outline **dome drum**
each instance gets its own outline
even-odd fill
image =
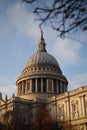
[[[27,94],[32,93],[32,94],[35,93],[45,93],[49,95],[50,96],[53,94],[59,94],[67,91],[67,84],[66,80],[58,79],[52,77],[48,78],[50,77],[34,77],[36,78],[28,79],[28,78],[23,80],[23,79],[19,82],[17,82],[17,88],[18,92],[17,95],[19,96],[23,96]],[[27,96],[29,98],[30,98],[30,94],[29,97]]]
[[[60,76],[62,75],[58,75],[47,73],[48,74],[44,73],[39,73],[37,76],[37,72],[35,75],[35,73],[31,75],[22,75],[17,79],[16,84],[17,84],[22,81],[27,79],[40,78],[51,78],[61,80],[65,82],[67,85],[68,83],[68,82],[65,76],[64,75]]]

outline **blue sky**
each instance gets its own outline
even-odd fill
[[[3,97],[7,94],[11,98],[12,94],[16,92],[16,81],[18,77],[21,73],[23,69],[28,58],[37,51],[37,47],[40,37],[40,31],[38,27],[39,23],[38,21],[35,21],[35,16],[29,11],[27,6],[26,5],[21,3],[21,0],[15,0],[14,2],[11,0],[0,0],[0,92],[2,92],[3,96]],[[70,90],[86,85],[87,85],[87,32],[81,32],[79,31],[78,33],[74,32],[73,34],[69,34],[69,37],[72,37],[72,39],[68,38],[62,39],[57,36],[57,32],[53,31],[49,26],[45,26],[44,29],[44,36],[47,47],[47,51],[51,54],[57,59],[61,69],[63,73],[67,78],[69,82],[69,86],[68,84],[69,90]]]

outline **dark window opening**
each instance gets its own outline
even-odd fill
[[[57,82],[54,78],[54,92],[57,93]]]
[[[47,85],[46,80],[47,79],[43,78],[43,92],[46,92],[46,87]]]
[[[61,87],[60,89],[61,85],[60,87],[60,81],[58,81],[58,90],[60,95],[61,91]]]
[[[41,79],[39,77],[37,80],[37,86],[38,92],[41,92]]]
[[[35,79],[33,79],[32,82],[32,92],[35,92]]]

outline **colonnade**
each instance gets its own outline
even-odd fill
[[[33,79],[29,79],[22,81],[19,83],[18,82],[17,89],[17,95],[20,95],[30,93],[34,93],[43,92],[41,93],[45,92],[54,93],[58,93],[59,94],[67,91],[67,86],[65,82],[57,79],[43,78],[35,78]]]

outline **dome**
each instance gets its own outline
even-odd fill
[[[43,33],[41,33],[41,37],[40,41],[38,45],[38,49],[36,54],[32,55],[27,61],[26,66],[25,64],[25,68],[29,66],[33,66],[41,64],[39,65],[46,65],[44,64],[48,65],[46,64],[60,68],[58,63],[56,59],[51,55],[47,53],[46,46],[43,36]]]
[[[28,59],[26,64],[25,67],[30,66],[36,65],[39,64],[43,64],[41,65],[45,64],[52,65],[56,67],[59,67],[57,60],[51,55],[46,52],[40,52],[38,51],[37,53],[33,55]]]
[[[67,91],[67,88],[68,82],[65,76],[63,75],[59,65],[57,61],[53,56],[48,53],[46,49],[46,45],[43,37],[43,33],[41,31],[41,37],[38,46],[37,52],[30,57],[27,61],[21,75],[18,78],[16,83],[17,85],[17,96],[21,97],[22,98],[29,99],[31,100],[36,98],[47,99],[49,97],[53,96],[57,94],[63,93]]]

